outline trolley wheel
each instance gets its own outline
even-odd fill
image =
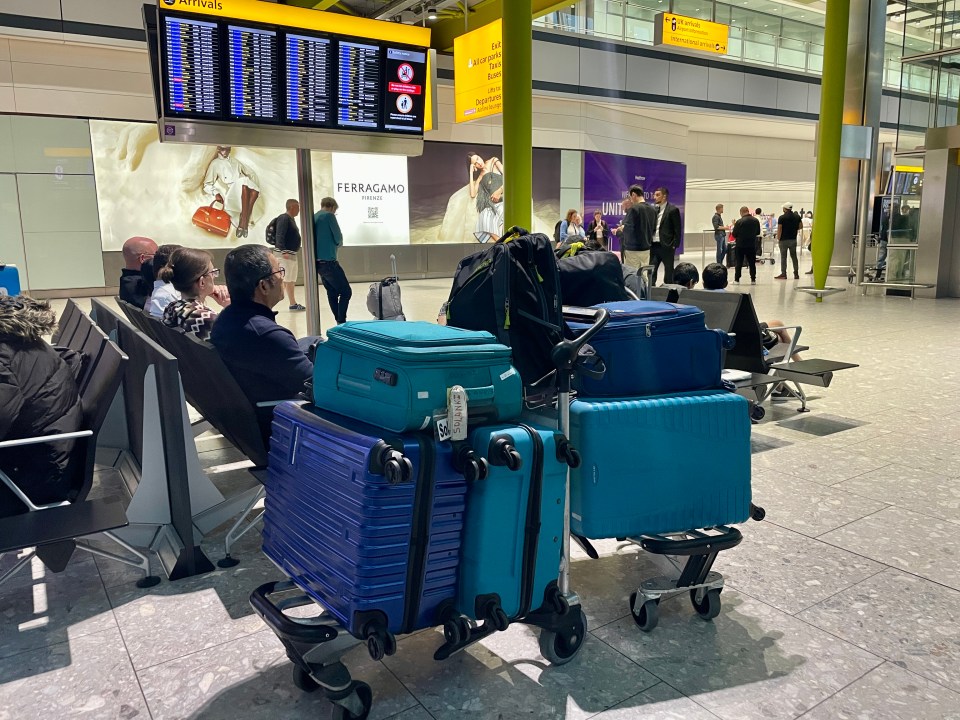
[[[631,615],[636,625],[644,632],[651,632],[658,625],[659,619],[659,599],[646,600],[639,609],[639,613],[633,612],[637,598],[637,592],[631,593],[629,604]]]
[[[369,716],[372,705],[373,697],[372,690],[369,685],[363,682],[356,682],[353,691],[359,700],[363,709],[361,714],[355,714],[342,705],[334,704],[331,711],[331,720],[366,720]]]
[[[700,617],[706,621],[710,621],[719,615],[721,608],[721,589],[712,589],[705,594],[701,602],[698,603],[696,599],[697,590],[691,590],[690,595],[691,601],[694,608]]]
[[[295,663],[292,668],[292,679],[295,686],[300,690],[306,693],[310,693],[316,691],[319,687],[318,683],[312,678],[308,672]]]
[[[582,608],[576,608],[577,617],[570,632],[566,633],[542,630],[539,639],[539,648],[542,656],[555,667],[568,663],[577,655],[583,644],[587,630],[587,621]]]
[[[503,608],[497,606],[490,615],[490,620],[495,630],[500,631],[506,630],[509,626],[509,619]]]
[[[443,632],[445,641],[452,646],[458,646],[463,638],[461,631],[462,625],[461,627],[460,618],[455,618],[446,621],[443,625]]]
[[[754,405],[750,412],[752,419],[760,421],[764,418],[766,413],[765,408],[760,405]]]

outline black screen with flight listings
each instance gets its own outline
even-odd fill
[[[159,53],[151,50],[156,88],[163,117],[349,130],[410,135],[423,135],[427,88],[427,55],[424,49],[371,40],[246,23],[234,20],[166,12],[160,7],[157,24]]]

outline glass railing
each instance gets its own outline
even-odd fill
[[[681,0],[595,0],[591,3],[575,3],[575,12],[553,12],[534,21],[536,27],[643,45],[654,45],[654,19],[657,13],[671,10],[675,12],[730,23],[727,59],[778,68],[818,76],[822,74],[824,49],[822,43],[790,35],[794,31],[807,37],[822,37],[823,27],[756,12],[748,13],[740,7],[708,0],[692,3],[697,7],[685,8],[688,3]],[[888,43],[884,65],[884,87],[922,95],[936,95],[948,101],[960,97],[960,85],[942,83],[935,89],[935,73],[928,68],[911,65],[901,65],[902,46]],[[756,27],[774,27],[778,32],[755,30]]]

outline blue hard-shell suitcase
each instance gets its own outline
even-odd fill
[[[454,470],[449,443],[437,444],[427,435],[397,435],[290,401],[277,406],[273,420],[263,531],[263,552],[310,596],[332,613],[351,634],[362,639],[374,631],[398,634],[436,625],[438,608],[455,601],[466,487],[465,478]]]
[[[596,305],[609,311],[610,319],[604,328],[589,343],[605,362],[606,371],[602,379],[593,379],[586,376],[578,377],[577,387],[582,397],[633,397],[720,388],[724,348],[732,347],[732,338],[721,330],[710,330],[705,327],[704,312],[696,307],[654,301],[626,301]],[[575,332],[587,329],[588,325],[569,323]]]
[[[15,265],[9,265],[0,264],[0,295],[14,296],[21,294],[21,287],[18,270]]]
[[[550,588],[556,586],[560,567],[564,500],[567,465],[559,458],[558,444],[562,439],[557,431],[526,425],[497,425],[475,429],[470,434],[469,443],[479,456],[486,458],[490,466],[486,478],[469,484],[461,561],[457,610],[479,621],[491,617],[496,608],[501,608],[507,619],[518,619],[545,605]]]
[[[424,429],[431,423],[434,413],[447,407],[447,390],[457,384],[467,390],[469,415],[474,421],[501,422],[517,418],[522,410],[522,388],[520,376],[512,366],[510,348],[498,343],[488,332],[470,331],[423,322],[381,321],[347,322],[329,329],[326,342],[317,345],[313,391],[315,403],[321,408],[397,432]]]
[[[582,466],[571,471],[571,527],[575,534],[597,539],[682,531],[746,521],[750,515],[751,487],[750,419],[747,399],[732,393],[719,391],[633,399],[579,399],[570,406],[570,440],[582,455]]]

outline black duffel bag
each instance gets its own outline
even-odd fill
[[[628,300],[633,298],[626,291],[622,263],[612,252],[589,250],[581,243],[563,243],[557,250],[561,293],[565,305],[587,307],[602,303]]]

